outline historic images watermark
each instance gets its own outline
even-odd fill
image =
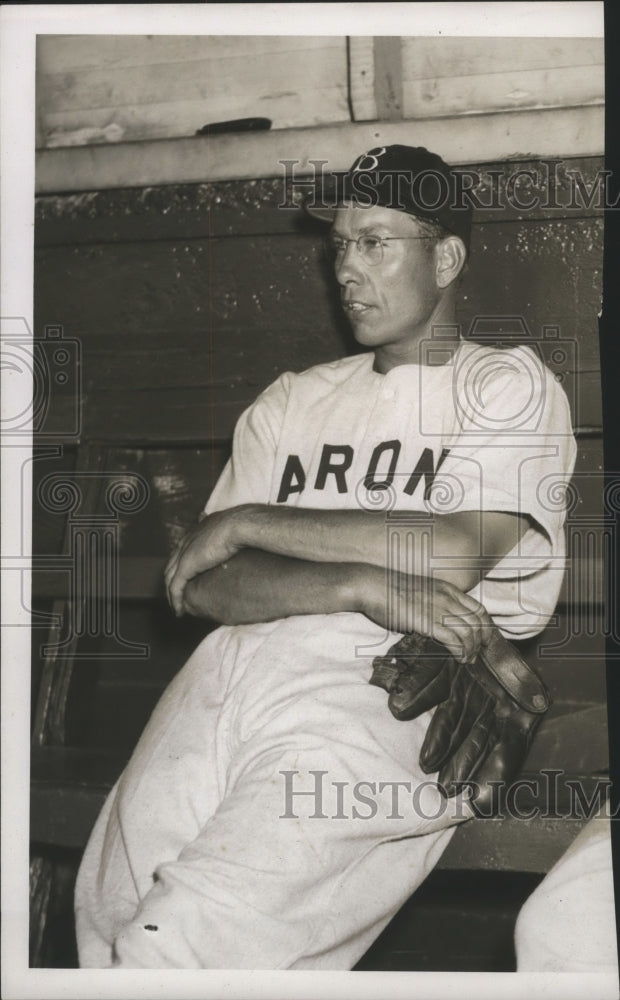
[[[334,779],[327,770],[311,769],[304,773],[293,769],[279,770],[282,784],[282,812],[279,819],[352,820],[368,821],[373,819],[402,820],[436,822],[447,814],[455,821],[472,817],[466,802],[476,799],[480,789],[475,781],[461,782],[449,798],[441,785],[434,781],[360,779],[356,781]],[[620,817],[620,808],[613,813],[609,801],[610,779],[600,778],[587,783],[578,779],[564,778],[564,770],[549,768],[507,784],[502,781],[489,782],[495,792],[490,798],[488,816],[482,808],[478,819],[552,820],[557,819],[583,821],[598,815],[614,819]]]
[[[567,164],[561,159],[540,160],[535,167],[509,166],[487,169],[483,172],[459,167],[452,170],[455,184],[450,185],[443,173],[431,169],[420,172],[413,179],[408,170],[395,170],[382,177],[382,190],[385,195],[384,181],[389,187],[389,208],[404,209],[404,203],[417,205],[422,212],[437,211],[447,207],[454,210],[472,209],[479,212],[507,209],[518,212],[555,210],[574,211],[610,210],[620,208],[620,196],[614,198],[612,194],[612,170],[600,169],[593,179],[586,178],[579,167]],[[370,150],[351,175],[329,169],[329,159],[313,158],[303,163],[297,159],[282,159],[278,161],[283,183],[283,197],[278,207],[282,209],[297,209],[302,199],[308,208],[316,211],[334,209],[346,196],[367,207],[378,204],[375,175],[384,146]]]

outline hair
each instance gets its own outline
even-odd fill
[[[433,242],[436,243],[449,236],[454,235],[451,232],[438,222],[417,216],[410,215],[410,218],[416,223],[421,235],[429,236],[432,239],[424,242],[430,253],[433,248]]]
[[[444,239],[454,235],[452,232],[438,222],[413,215],[409,217],[416,223],[421,235],[431,237],[423,242],[424,252],[430,256],[439,242]],[[455,287],[459,287],[468,268],[469,258],[469,252],[467,251],[464,263],[454,283]]]

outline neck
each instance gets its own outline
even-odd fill
[[[383,345],[375,349],[374,371],[385,374],[393,368],[401,365],[412,364],[431,367],[446,364],[452,357],[461,343],[460,326],[456,321],[454,305],[450,303],[447,308],[438,308],[427,323],[419,330],[412,331],[411,336],[395,343]]]

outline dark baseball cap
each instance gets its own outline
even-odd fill
[[[430,152],[424,147],[414,147],[396,144],[373,148],[359,156],[346,174],[331,174],[336,189],[328,193],[324,184],[304,200],[303,208],[311,216],[326,222],[332,222],[336,211],[344,202],[353,202],[364,207],[381,206],[398,210],[419,218],[438,223],[448,231],[460,237],[468,251],[470,246],[472,214],[471,207],[458,197],[460,191],[457,173],[438,155]]]

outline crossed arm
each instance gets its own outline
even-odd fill
[[[384,514],[359,510],[335,511],[247,504],[207,516],[187,537],[165,567],[169,601],[178,615],[185,611],[228,624],[254,623],[292,615],[358,611],[391,631],[417,631],[437,638],[462,660],[474,657],[485,638],[485,626],[492,623],[483,607],[466,593],[520,540],[528,524],[526,517],[512,513],[472,511],[415,520],[399,528],[391,523],[389,535],[407,545],[409,560],[406,573],[391,567]],[[432,530],[432,547],[427,543]]]

